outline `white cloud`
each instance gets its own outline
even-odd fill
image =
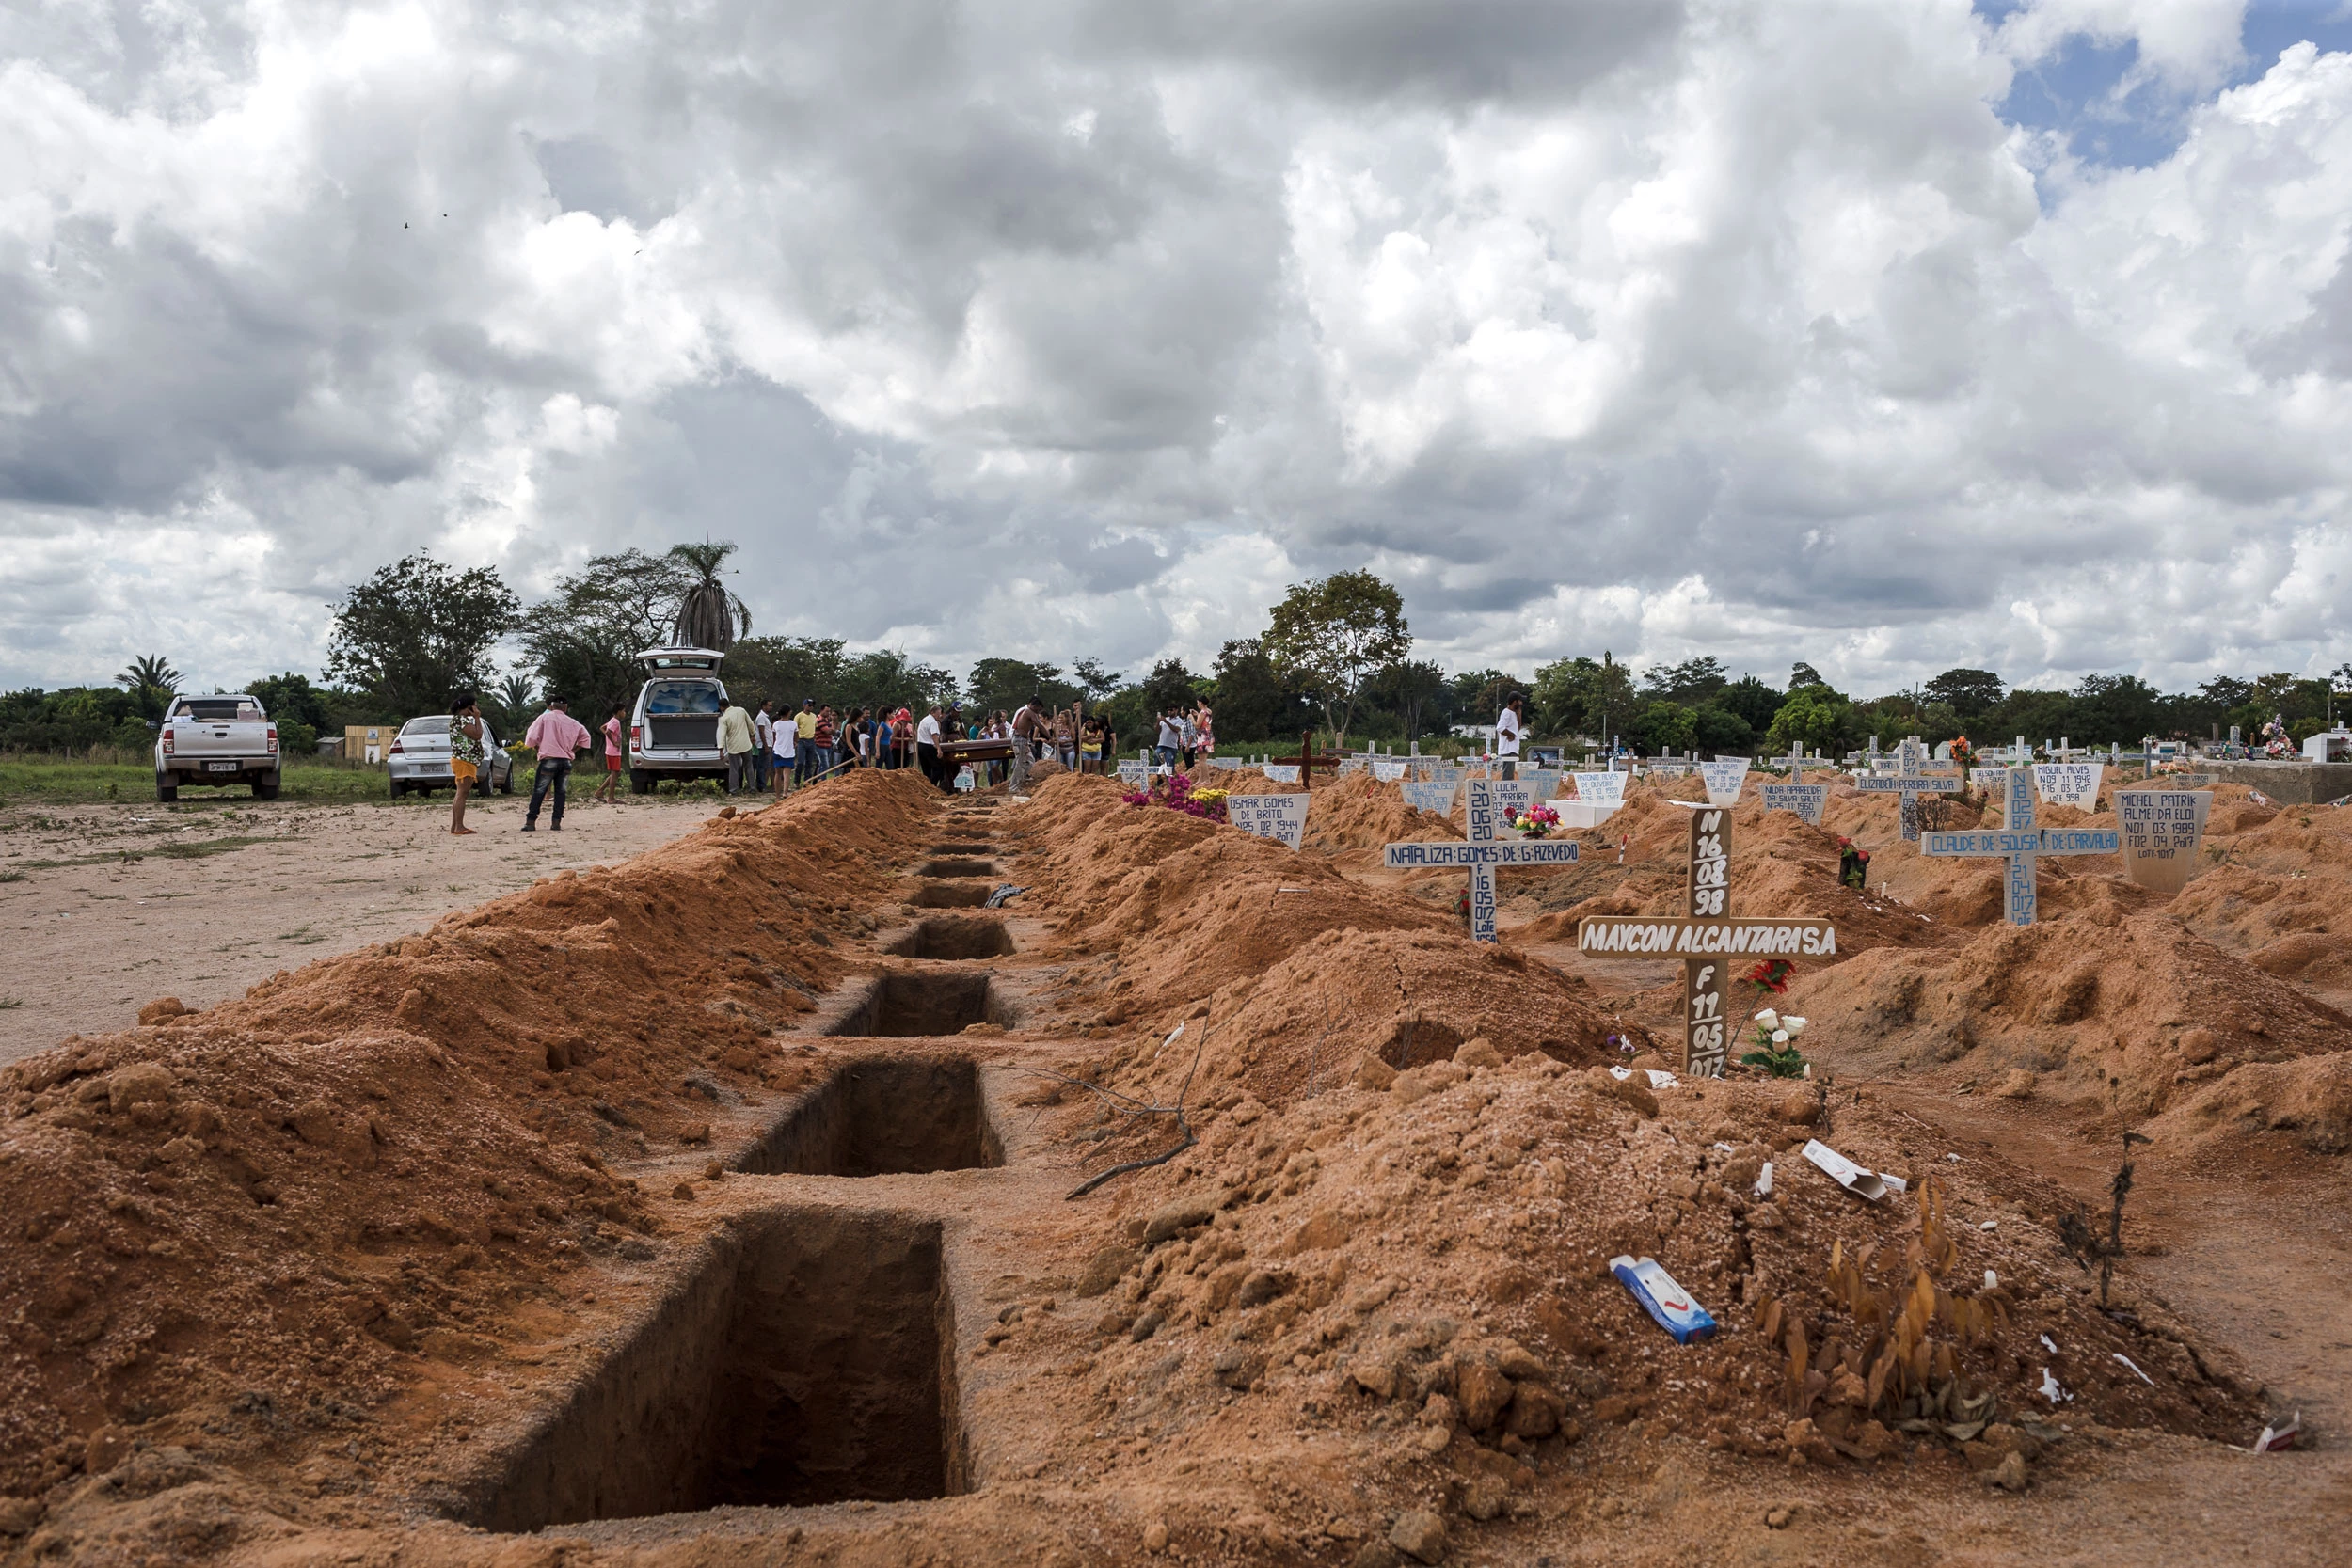
[[[2043,0],[1989,26],[1957,0],[1816,7],[1382,0],[1264,6],[751,7],[188,4],[167,8],[20,8],[0,23],[0,679],[84,680],[156,648],[216,681],[318,662],[336,588],[416,546],[501,566],[529,592],[595,549],[732,536],[760,627],[893,641],[951,665],[988,654],[1206,661],[1294,580],[1367,562],[1399,579],[1426,650],[1461,666],[1600,651],[1642,662],[1709,651],[1774,675],[1797,657],[1866,691],[1962,662],[2057,678],[2101,668],[2190,682],[2213,668],[2324,668],[2344,657],[2331,591],[2346,553],[2344,422],[2352,356],[2352,57],[2295,49],[2257,82],[2215,94],[2237,64],[2238,5]],[[2074,166],[1995,116],[2012,74],[2079,40],[2137,43],[2140,71],[2188,104],[2178,152],[2141,171]]]

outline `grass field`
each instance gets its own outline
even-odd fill
[[[0,804],[155,803],[153,768],[142,760],[109,761],[18,754],[0,755]],[[299,762],[288,764],[283,773],[280,800],[310,802],[388,799],[387,775],[379,768],[356,768],[328,763]],[[240,784],[218,788],[186,787],[179,797],[183,805],[214,802],[251,803],[251,790]]]

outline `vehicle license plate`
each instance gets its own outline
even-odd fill
[[[214,761],[206,764],[208,771],[220,772],[234,772],[239,770],[240,764],[233,761]]]

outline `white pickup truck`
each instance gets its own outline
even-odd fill
[[[160,727],[154,754],[157,800],[173,802],[183,785],[222,786],[249,784],[255,799],[275,800],[280,792],[281,770],[278,729],[255,696],[242,695],[174,696]]]

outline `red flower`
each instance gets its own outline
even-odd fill
[[[1775,958],[1761,961],[1741,977],[1742,982],[1777,994],[1785,993],[1795,968],[1790,960]]]

